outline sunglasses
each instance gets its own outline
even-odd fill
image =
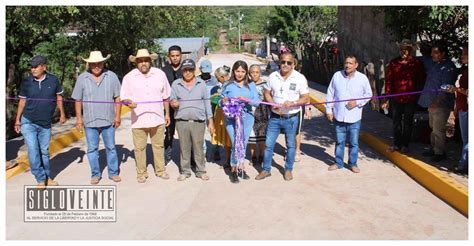
[[[194,69],[190,69],[189,67],[189,69],[187,68],[183,69],[182,68],[182,73],[187,73],[188,72],[193,73],[194,71]]]
[[[283,65],[286,64],[291,66],[292,64],[293,66],[293,62],[291,61],[287,61],[283,60],[279,62],[281,63],[279,64]]]

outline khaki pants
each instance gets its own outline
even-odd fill
[[[194,159],[196,163],[196,176],[200,177],[201,175],[206,173],[205,168],[205,163],[203,147],[204,139],[205,127],[205,123],[196,122],[176,121],[176,128],[178,133],[180,146],[180,173],[187,176],[191,176],[191,148],[194,154]]]
[[[133,141],[135,147],[134,151],[136,164],[137,177],[148,177],[147,170],[146,149],[147,145],[148,135],[150,135],[154,162],[155,174],[159,176],[162,175],[165,170],[164,149],[164,137],[165,123],[155,127],[145,128],[132,128]]]
[[[430,137],[431,142],[431,146],[433,150],[436,155],[440,155],[444,154],[445,150],[446,132],[446,125],[450,112],[448,108],[439,107],[430,112],[429,113],[429,125],[432,129]]]

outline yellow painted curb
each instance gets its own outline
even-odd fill
[[[449,204],[465,216],[468,217],[468,188],[451,177],[440,171],[438,169],[418,160],[397,152],[390,153],[385,150],[390,146],[387,143],[369,133],[361,132],[360,135],[360,139],[378,152],[386,157],[392,162],[404,171],[415,180],[442,200]],[[324,113],[326,112],[324,104],[318,104],[314,106]],[[321,101],[312,96],[310,96],[311,103],[320,103]]]
[[[66,147],[84,137],[84,133],[82,133],[73,128],[65,133],[53,138],[50,143],[49,150],[50,156],[60,151]],[[6,171],[6,178],[7,180],[19,174],[29,170],[29,164],[27,154],[24,154],[17,158],[17,166]],[[121,115],[123,115],[131,111],[127,106],[122,106]]]

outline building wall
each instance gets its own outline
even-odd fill
[[[359,70],[363,71],[364,65],[370,62],[375,65],[375,77],[379,79],[383,77],[383,73],[380,72],[380,67],[384,64],[388,63],[391,59],[399,55],[396,41],[385,27],[383,12],[374,16],[373,7],[369,6],[338,6],[338,46],[341,51],[342,56],[346,55],[350,53],[355,55],[359,61]],[[382,58],[384,63],[380,62]]]

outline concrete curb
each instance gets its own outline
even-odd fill
[[[439,198],[450,205],[466,217],[468,217],[468,188],[451,177],[441,172],[435,168],[421,161],[397,152],[390,153],[385,150],[390,146],[382,140],[368,133],[361,131],[360,135],[360,139],[365,143],[387,158],[405,172],[411,177]],[[315,107],[323,113],[327,113],[323,104],[316,104]],[[311,103],[320,103],[322,102],[310,94],[310,99]]]
[[[57,153],[71,144],[79,140],[84,137],[84,133],[81,133],[74,128],[70,130],[53,138],[50,143],[49,152],[51,156],[56,153]],[[21,173],[25,172],[29,170],[29,163],[27,154],[23,154],[17,158],[17,165],[14,167],[6,171],[6,180],[7,180]],[[128,107],[122,105],[121,116],[131,111]]]

